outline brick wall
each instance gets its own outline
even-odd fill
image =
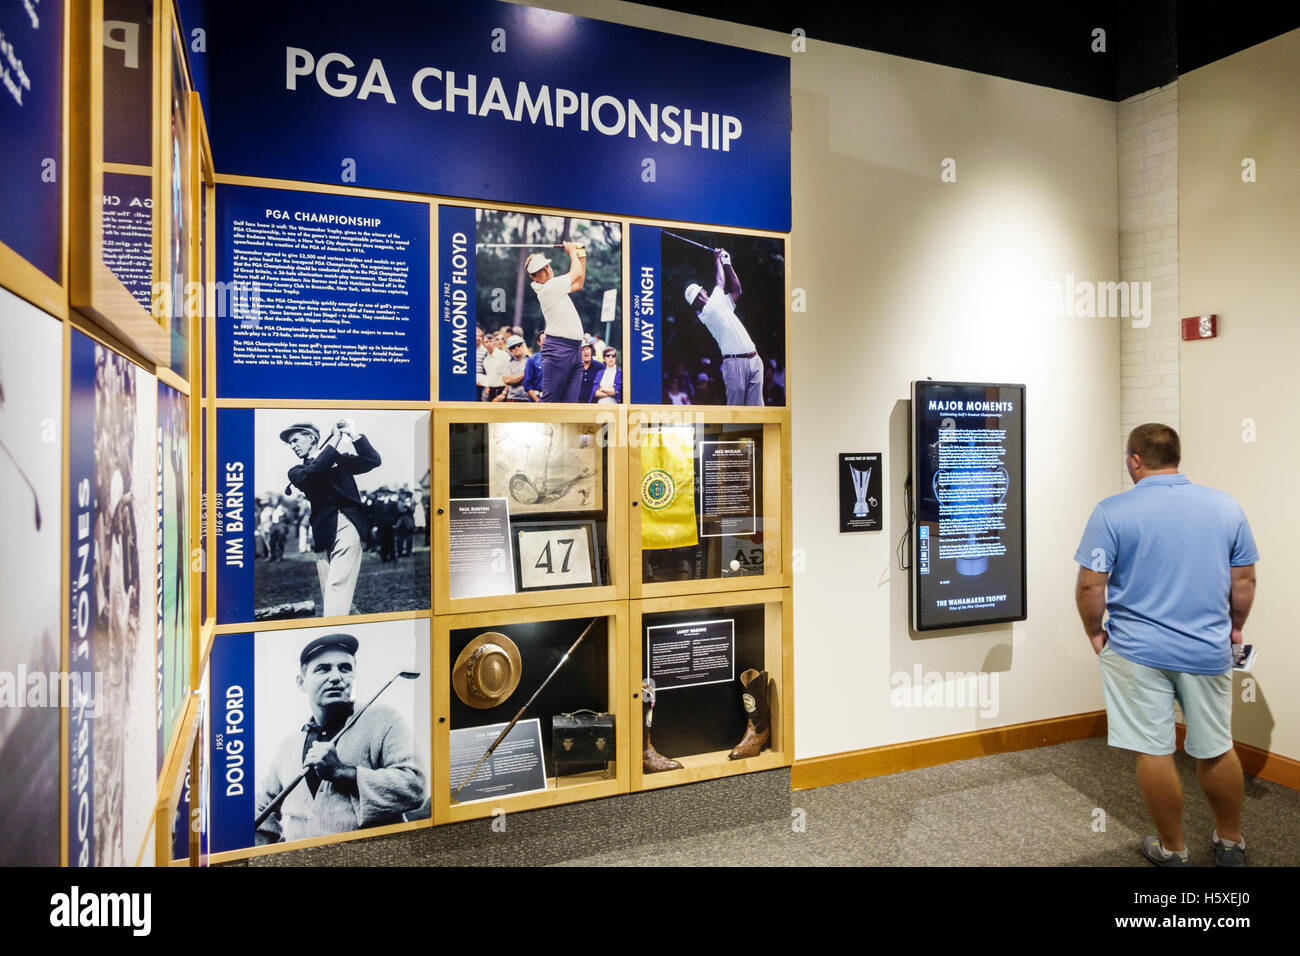
[[[1121,454],[1129,430],[1140,424],[1157,420],[1179,429],[1178,189],[1178,99],[1176,82],[1121,101],[1118,110],[1118,186],[1120,281],[1125,282],[1150,282],[1152,297],[1149,328],[1134,328],[1131,319],[1121,318]],[[1130,480],[1121,467],[1122,490],[1130,487]]]

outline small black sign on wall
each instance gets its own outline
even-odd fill
[[[882,530],[883,499],[881,474],[883,461],[881,453],[841,453],[839,458],[840,512],[840,533]]]

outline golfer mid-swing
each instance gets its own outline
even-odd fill
[[[570,271],[564,275],[556,275],[547,257],[541,253],[533,253],[526,259],[524,268],[532,280],[532,287],[538,298],[545,323],[545,340],[542,347],[542,402],[579,402],[583,368],[581,358],[583,329],[580,317],[570,297],[571,293],[582,289],[585,281],[585,249],[568,240],[561,244],[570,261]]]
[[[732,265],[730,254],[721,248],[714,250],[715,274],[712,292],[707,292],[700,284],[692,283],[685,289],[685,297],[709,332],[714,336],[722,355],[721,371],[726,391],[726,405],[763,406],[764,367],[753,340],[736,314],[735,308],[742,291],[739,279]]]

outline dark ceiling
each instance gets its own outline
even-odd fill
[[[1016,0],[972,3],[941,0],[913,3],[848,3],[770,4],[715,0],[658,0],[648,5],[790,33],[798,27],[809,37],[1115,100],[1165,84],[1184,73],[1300,26],[1300,4],[1238,4],[1154,0],[1148,2],[1032,3]],[[1105,30],[1105,52],[1093,52],[1095,28]]]

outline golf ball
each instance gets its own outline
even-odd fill
[[[730,563],[730,568],[733,572],[739,570],[740,566],[740,562],[734,558]]]

